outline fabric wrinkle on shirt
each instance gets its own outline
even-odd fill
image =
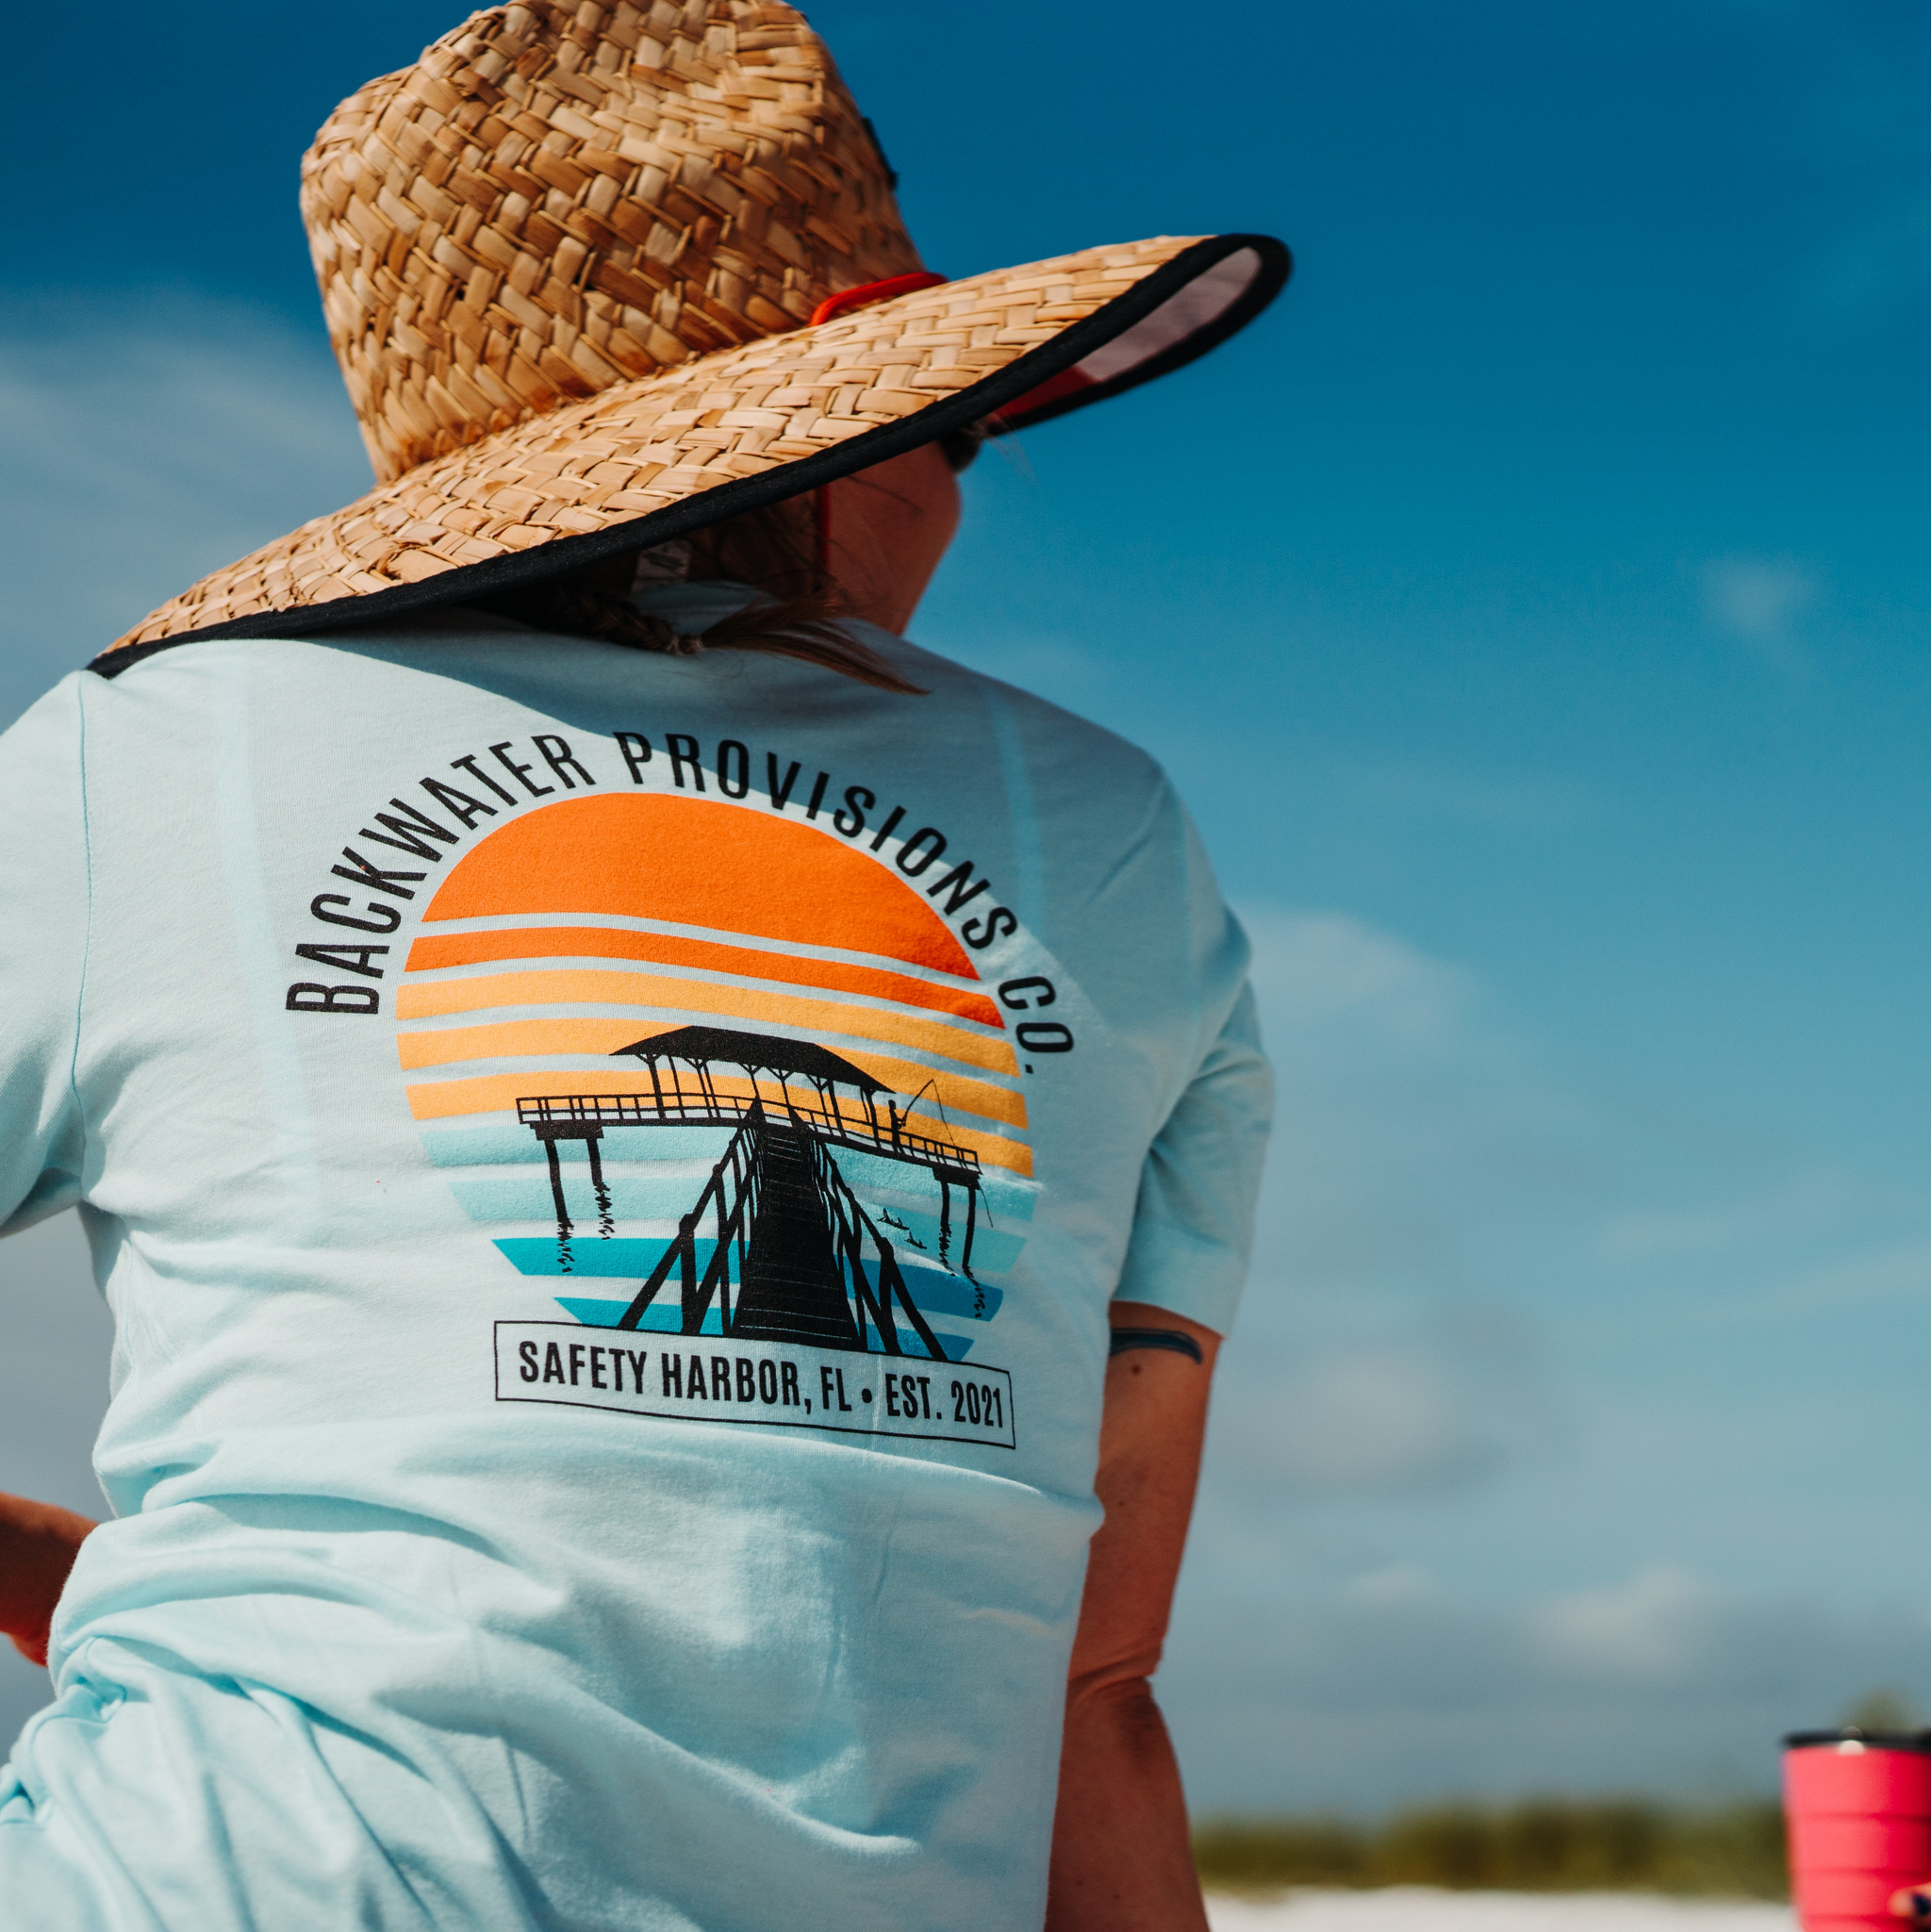
[[[108,680],[71,676],[0,739],[13,834],[0,850],[0,1218],[8,1231],[79,1203],[118,1328],[112,1395],[95,1462],[116,1517],[85,1544],[54,1627],[55,1703],[27,1725],[0,1780],[0,1917],[24,1927],[656,1926],[1021,1926],[1041,1922],[1065,1684],[1089,1534],[1111,1297],[1147,1303],[1226,1332],[1241,1290],[1269,1096],[1239,934],[1180,803],[1153,762],[1098,727],[867,626],[858,633],[931,695],[909,699],[762,652],[657,655],[453,612],[421,631],[189,644]],[[743,586],[665,583],[638,598],[691,635],[745,601]]]

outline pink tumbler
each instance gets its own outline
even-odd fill
[[[1931,1881],[1931,1734],[1884,1734],[1849,1729],[1795,1732],[1784,1738],[1784,1788],[1793,1902],[1804,1932],[1904,1932],[1888,1908],[1890,1896],[1901,1888]]]

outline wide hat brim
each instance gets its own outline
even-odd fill
[[[489,597],[670,539],[828,483],[991,418],[996,430],[1020,429],[1119,393],[1194,360],[1250,322],[1281,289],[1293,266],[1286,247],[1270,237],[1164,238],[1083,252],[922,289],[821,322],[700,357],[533,419],[423,464],[335,513],[316,519],[170,600],[91,664],[106,677],[180,643],[223,636],[299,636]]]

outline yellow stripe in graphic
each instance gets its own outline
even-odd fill
[[[467,1062],[570,1054],[608,1056],[635,1033],[635,1022],[605,1019],[518,1020],[476,1027],[404,1033],[397,1036],[402,1066],[406,1071]],[[931,1082],[945,1105],[1015,1126],[1027,1125],[1023,1098],[1015,1092],[976,1079],[891,1057],[858,1051],[846,1056],[896,1095],[913,1095]],[[622,1077],[629,1090],[649,1090],[652,1082],[642,1065]],[[693,1084],[687,1072],[683,1082],[687,1090]]]
[[[995,1072],[1017,1073],[1014,1050],[1006,1039],[978,1034],[938,1019],[891,1013],[870,1005],[846,1004],[735,985],[722,985],[647,972],[563,969],[502,973],[454,981],[401,984],[396,995],[396,1016],[401,1021],[513,1006],[561,1004],[627,1005],[717,1015],[791,1027],[816,1034],[829,1032],[915,1048]]]

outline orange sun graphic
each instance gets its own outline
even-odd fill
[[[619,1095],[636,1088],[635,1063],[614,1069],[610,1056],[652,1035],[692,1026],[751,1026],[761,1034],[824,1047],[894,1096],[908,1126],[969,1149],[984,1166],[1030,1176],[1032,1161],[1018,1065],[1000,1014],[956,937],[926,899],[882,860],[815,826],[719,801],[647,793],[571,799],[530,811],[489,834],[455,866],[428,906],[395,1001],[411,1111],[423,1122],[508,1115],[529,1094]],[[756,1081],[718,1076],[718,1091],[753,1097]]]

